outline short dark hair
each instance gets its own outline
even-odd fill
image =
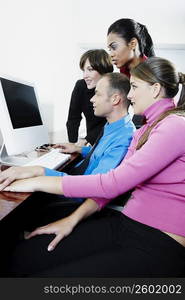
[[[81,57],[79,65],[80,65],[81,70],[83,70],[86,60],[88,59],[92,68],[102,75],[111,72],[113,72],[113,67],[110,56],[109,55],[104,49],[93,49],[85,52]]]
[[[104,77],[101,78],[107,78],[109,82],[109,89],[108,93],[111,95],[112,94],[116,91],[118,91],[122,96],[125,100],[125,102],[128,109],[130,102],[127,97],[128,94],[130,89],[130,83],[129,78],[125,75],[121,73],[115,72],[111,73],[108,73],[102,76]]]
[[[123,18],[116,21],[108,28],[108,31],[107,36],[111,33],[116,33],[128,43],[132,40],[130,39],[136,38],[138,42],[141,55],[141,56],[145,55],[148,57],[155,56],[153,43],[152,39],[145,25],[142,24],[132,19],[127,18]]]

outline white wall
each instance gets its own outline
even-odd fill
[[[154,43],[185,44],[185,4],[184,0],[156,0],[152,3],[147,0],[133,0],[130,2],[122,0],[115,0],[112,2],[105,0],[13,0],[0,0],[0,20],[1,36],[0,59],[0,74],[8,74],[14,77],[21,78],[27,81],[32,81],[36,84],[46,123],[50,132],[55,132],[54,141],[66,140],[66,130],[65,126],[70,98],[70,95],[75,82],[81,75],[78,65],[81,52],[80,45],[102,45],[106,48],[106,33],[109,25],[116,20],[123,17],[133,18],[147,26],[153,38]]]

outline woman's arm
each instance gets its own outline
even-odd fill
[[[40,177],[29,178],[27,179],[17,180],[12,183],[8,186],[3,189],[3,191],[16,192],[32,192],[39,191],[56,194],[62,195],[62,185],[61,187],[62,178],[58,176],[38,176]]]
[[[141,184],[157,174],[166,167],[170,165],[174,161],[185,153],[185,146],[182,137],[184,136],[185,128],[185,122],[183,117],[171,116],[167,120],[159,123],[152,131],[148,140],[141,149],[137,150],[131,157],[122,161],[121,165],[115,169],[105,174],[73,176],[66,176],[62,178],[58,177],[39,177],[17,181],[4,190],[9,191],[26,192],[31,191],[41,191],[58,194],[63,194],[67,197],[73,197],[86,198],[88,197],[95,198],[97,202],[102,206],[107,202],[107,199],[112,199],[134,188],[139,184]]]
[[[148,140],[141,149],[137,150],[134,154],[127,159],[124,159],[120,165],[115,169],[105,174],[81,176],[72,176],[64,177],[62,183],[64,195],[68,197],[79,197],[84,198],[88,197],[95,198],[102,198],[102,207],[104,202],[109,202],[105,199],[112,199],[134,188],[138,185],[141,184],[157,174],[166,167],[168,166],[185,153],[185,143],[184,145],[183,140],[185,129],[185,123],[184,118],[173,115],[171,115],[156,125],[154,129],[151,132]]]
[[[82,80],[78,80],[80,81],[77,81],[73,90],[71,97],[69,109],[67,122],[66,124],[69,142],[73,143],[77,142],[78,138],[78,132],[80,124],[82,117],[82,113],[81,100],[83,88],[83,84]],[[84,89],[85,87],[85,82],[84,84]]]
[[[52,240],[48,246],[48,251],[52,251],[62,239],[70,234],[78,223],[83,219],[86,218],[98,210],[98,206],[96,202],[91,199],[87,199],[82,205],[73,212],[70,216],[49,224],[45,226],[40,227],[36,229],[25,238],[30,238],[37,235],[46,234],[54,234],[56,235],[54,239]]]
[[[0,172],[0,191],[4,189],[7,186],[11,184],[14,180],[28,178],[45,175],[43,174],[45,173],[45,169],[43,167],[39,166],[31,166],[27,167],[11,167],[4,171]]]

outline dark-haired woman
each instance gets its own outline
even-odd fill
[[[130,70],[141,62],[145,60],[149,57],[155,56],[152,39],[145,25],[142,24],[132,19],[127,18],[123,18],[116,21],[108,28],[107,37],[107,44],[110,51],[110,54],[113,64],[115,64],[117,68],[119,68],[121,73],[123,73],[129,77],[130,77]],[[138,115],[134,115],[133,121],[138,129],[142,123],[142,117]]]
[[[185,75],[177,73],[172,64],[167,60],[155,57],[148,59],[131,70],[131,89],[128,96],[133,106],[135,113],[142,114],[147,122],[136,132],[126,156],[119,167],[105,174],[82,176],[68,176],[61,178],[40,177],[16,181],[4,190],[11,191],[42,191],[59,194],[63,192],[66,197],[90,197],[70,216],[37,229],[30,234],[30,239],[19,244],[9,260],[10,265],[7,270],[8,276],[86,277],[184,277],[185,265],[185,184],[184,178],[185,160]],[[115,197],[124,193],[134,188],[130,198],[121,212],[112,211],[112,216],[101,216],[101,211],[97,217],[84,222],[81,220],[101,209]],[[182,84],[181,99],[181,107],[175,107],[173,98],[178,92],[179,84]]]
[[[113,68],[110,57],[107,52],[103,49],[92,49],[94,50],[89,50],[83,54],[80,60],[80,68],[83,72],[83,79],[77,81],[73,90],[71,98],[68,116],[67,123],[66,123],[68,135],[69,142],[74,143],[78,141],[79,134],[78,133],[80,125],[82,118],[82,114],[84,114],[86,123],[86,130],[87,134],[83,141],[83,144],[88,143],[93,145],[99,134],[106,122],[105,118],[98,117],[94,115],[93,107],[90,99],[95,95],[95,89],[97,82],[101,77],[105,73],[113,72]]]

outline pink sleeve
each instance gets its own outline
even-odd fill
[[[73,197],[93,198],[98,203],[100,207],[104,206],[107,202],[121,194],[122,194],[149,179],[171,163],[180,156],[185,153],[185,143],[182,143],[182,138],[184,141],[185,135],[185,119],[174,115],[171,115],[157,124],[153,130],[152,130],[149,138],[145,145],[133,155],[127,159],[124,159],[120,165],[116,169],[112,170],[105,174],[81,176],[67,176],[63,178],[63,186],[64,196]]]

